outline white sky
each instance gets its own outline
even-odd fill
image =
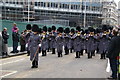
[[[118,3],[120,0],[114,0],[118,6]]]

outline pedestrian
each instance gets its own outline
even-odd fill
[[[20,30],[16,27],[14,27],[14,30],[12,34],[13,46],[13,51],[10,52],[13,53],[18,53],[19,51],[18,49],[17,51],[19,39],[19,32],[18,31]]]
[[[45,25],[43,28],[43,32],[41,36],[42,38],[41,46],[42,52],[42,56],[47,56],[48,43],[48,38],[47,31],[47,27]]]
[[[62,57],[63,55],[62,56],[63,49],[63,45],[64,45],[63,41],[64,37],[63,39],[63,33],[62,35],[63,31],[63,28],[61,27],[60,26],[57,30],[58,34],[56,38],[57,49],[58,57]]]
[[[29,48],[30,52],[30,59],[32,62],[32,67],[30,68],[38,68],[38,67],[39,53],[38,55],[39,51],[39,45],[41,40],[39,35],[38,32],[39,28],[38,25],[34,24],[32,28],[32,30],[33,32],[28,41],[29,46],[30,50]]]
[[[110,66],[112,71],[112,75],[109,77],[107,78],[110,79],[117,79],[117,69],[118,71],[117,66],[118,66],[117,61],[117,56],[119,56],[120,50],[120,36],[118,36],[118,29],[113,29],[112,33],[113,35],[113,36],[110,42],[107,55],[107,59],[108,57],[110,61]]]
[[[2,51],[2,56],[5,56],[3,55],[8,56],[8,44],[9,34],[7,32],[7,28],[4,28],[2,32],[3,44],[2,42],[3,46]]]
[[[67,27],[64,31],[65,35],[64,33],[64,45],[65,55],[68,55],[69,54],[70,44],[70,36],[69,32],[70,34],[70,29],[68,28]]]
[[[20,39],[20,43],[21,49],[20,47],[20,52],[22,52],[26,51],[26,47],[25,36],[24,38],[25,33],[24,32],[26,31],[22,32],[21,31]]]
[[[31,55],[30,54],[29,46],[28,41],[30,37],[32,34],[31,28],[32,30],[31,24],[27,24],[26,27],[25,36],[24,34],[26,44],[27,52],[27,56]]]

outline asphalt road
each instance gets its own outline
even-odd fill
[[[0,74],[1,77],[6,78],[106,78],[111,74],[106,72],[107,60],[102,60],[98,59],[100,58],[98,54],[94,57],[91,59],[87,59],[87,55],[85,53],[80,59],[76,59],[75,57],[75,53],[70,53],[69,55],[65,55],[61,58],[58,58],[56,54],[47,53],[49,54],[45,57],[39,56],[39,67],[36,69],[31,69],[31,63],[28,56],[24,55],[19,56],[15,57],[8,58],[2,59],[0,61],[3,63],[0,63],[0,67],[2,67],[2,69],[0,71],[3,74]]]

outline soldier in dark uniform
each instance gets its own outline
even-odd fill
[[[78,27],[76,28],[77,32],[74,37],[74,49],[76,53],[76,57],[74,58],[80,58],[80,53],[82,48],[81,45],[82,47],[81,41],[82,43],[81,35],[81,31],[80,33],[81,29],[82,28]]]
[[[38,32],[41,40],[42,43],[42,32],[43,32],[41,28],[40,27]],[[41,42],[39,45],[39,53],[41,53]]]
[[[94,41],[95,43],[94,34],[94,29],[91,27],[89,27],[89,32],[90,30],[89,35],[87,38],[88,39],[87,43],[87,47],[88,59],[92,58],[92,56],[94,53],[95,48],[94,47]]]
[[[61,27],[60,26],[57,30],[58,34],[56,38],[57,48],[58,57],[62,57],[63,47],[63,41],[64,37],[63,39],[63,33],[62,35],[63,31],[63,28]]]
[[[70,52],[71,54],[74,49],[74,37],[73,39],[75,32],[75,30],[73,29],[71,29],[70,38]]]
[[[27,56],[31,55],[30,54],[29,46],[28,41],[30,37],[32,32],[31,29],[32,29],[31,24],[27,24],[26,29],[28,31],[26,31],[24,36],[27,47],[27,51],[28,55]]]
[[[99,53],[101,54],[101,58],[99,59],[106,59],[106,55],[108,47],[108,42],[109,44],[108,39],[109,41],[109,36],[107,35],[107,31],[108,29],[106,25],[104,25],[102,29],[103,31],[102,35],[100,36],[99,49]]]
[[[39,45],[41,40],[39,35],[38,32],[39,29],[37,25],[33,25],[32,29],[33,33],[30,37],[28,41],[29,46],[30,50],[29,48],[30,52],[30,59],[32,62],[32,67],[30,68],[38,68],[38,61],[39,53],[38,55],[39,51]]]
[[[87,43],[89,35],[89,30],[87,29],[85,30],[84,39],[85,37],[84,44],[84,48],[86,49],[84,49],[87,54]]]
[[[67,27],[64,31],[65,35],[64,33],[64,45],[65,55],[68,55],[69,54],[70,44],[70,36],[69,32],[70,34],[70,29],[68,28]]]
[[[50,42],[50,47],[52,50],[52,54],[55,54],[56,42],[56,35],[57,37],[56,27],[54,26],[52,26],[52,32],[50,36],[51,41]]]
[[[81,40],[82,38],[81,45],[82,43],[81,48],[82,48],[81,50],[81,54],[83,57],[83,52],[85,49],[85,34],[84,36],[85,32],[82,28],[81,30]]]
[[[51,40],[51,37],[50,37],[52,33],[52,28],[49,27],[48,30],[48,51],[46,52],[50,52],[51,48],[50,44]]]
[[[46,56],[47,55],[47,51],[46,51],[48,48],[48,41],[47,28],[45,25],[43,28],[43,32],[41,36],[42,36],[42,41],[41,45],[42,51],[42,56]]]

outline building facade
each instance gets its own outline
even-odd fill
[[[118,25],[120,28],[120,2],[119,0],[118,7]]]
[[[62,24],[68,26],[80,26],[84,27],[89,26],[99,26],[103,23],[104,24],[108,24],[108,22],[112,25],[117,23],[113,22],[116,21],[116,17],[114,11],[114,9],[115,7],[109,9],[107,9],[107,12],[111,9],[111,13],[110,15],[115,17],[110,17],[109,20],[105,20],[109,18],[102,18],[106,15],[102,15],[104,10],[102,9],[106,6],[102,6],[107,4],[103,3],[104,0],[60,0],[62,1],[57,0],[23,0],[2,0],[0,3],[1,6],[2,4],[2,15],[1,19],[6,20],[11,20],[24,22],[22,21],[29,21],[27,22],[33,21],[35,22],[49,24],[58,22],[58,24]],[[112,5],[116,6],[115,4]],[[28,3],[27,1],[28,1],[30,2]],[[110,7],[106,7],[108,8]],[[67,24],[64,24],[65,23]]]
[[[114,0],[110,1],[104,1],[103,4],[103,11],[102,12],[103,14],[102,19],[103,17],[102,24],[112,25],[113,26],[117,26],[118,24],[117,25],[118,21],[118,17],[117,6],[115,2],[114,1]]]

